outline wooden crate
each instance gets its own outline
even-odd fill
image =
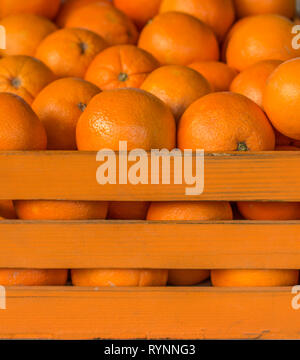
[[[291,288],[272,288],[226,289],[204,286],[189,288],[85,288],[71,287],[7,288],[7,310],[0,310],[0,338],[113,339],[169,338],[178,339],[255,339],[300,338],[300,311],[294,310],[291,304],[294,296]],[[221,268],[252,269],[300,269],[300,222],[253,222],[245,221],[215,222],[202,222],[90,221],[83,222],[27,221],[2,221],[0,225],[0,268],[149,268],[216,269]],[[231,200],[300,201],[300,152],[293,152],[230,154],[207,154],[205,160],[205,191],[201,196],[187,197],[185,193],[185,185],[98,185],[96,179],[96,153],[68,152],[0,152],[0,199],[134,200],[165,201],[186,200]]]

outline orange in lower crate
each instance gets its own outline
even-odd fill
[[[15,269],[0,269],[0,285],[3,286],[61,286],[67,284],[68,274],[68,270],[37,270]]]
[[[64,78],[53,82],[43,89],[36,98],[32,105],[32,107],[44,125],[47,133],[48,143],[47,150],[76,150],[76,131],[77,121],[86,108],[91,99],[100,92],[100,88],[93,84],[78,78]]]
[[[210,277],[210,271],[206,270],[169,270],[168,280],[168,284],[176,286],[191,286],[199,284],[206,280]]]
[[[46,132],[41,121],[38,118],[29,105],[23,99],[16,95],[8,93],[0,93],[0,150],[46,150],[47,142]]]
[[[0,216],[5,218],[8,219],[14,219],[17,217],[13,203],[11,200],[1,200],[0,203]]]
[[[121,220],[145,220],[149,206],[149,202],[111,202],[109,205],[108,215],[108,219]]]
[[[250,220],[268,220],[272,221],[289,220],[300,220],[300,203],[294,202],[295,203],[277,202],[238,202],[238,209],[245,219]]]
[[[15,208],[19,218],[25,220],[82,220],[105,219],[107,214],[108,204],[107,202],[87,201],[48,201],[15,201]]]
[[[165,286],[167,282],[168,276],[168,270],[128,270],[114,269],[115,270],[106,269],[104,270],[98,269],[86,270],[72,270],[71,272],[73,285],[78,286],[82,286],[117,287],[129,287],[136,286],[140,287],[153,286]]]
[[[213,286],[222,287],[265,287],[288,286],[298,285],[299,274],[299,270],[211,270],[211,279]]]
[[[178,129],[178,147],[181,149],[191,149],[193,150],[202,149],[213,152],[230,151],[263,151],[274,150],[275,144],[275,136],[271,125],[266,116],[260,107],[248,98],[242,95],[229,92],[220,92],[207,95],[194,102],[186,111],[180,119]]]

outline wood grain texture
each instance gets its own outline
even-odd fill
[[[105,339],[163,339],[167,338],[182,339],[300,339],[300,311],[293,310],[292,303],[293,296],[290,288],[258,289],[177,288],[151,288],[137,289],[133,288],[105,289],[69,288],[7,288],[7,310],[0,310],[0,338],[88,339],[100,338]]]
[[[200,223],[194,222],[189,223],[179,222],[152,222],[134,221],[130,222],[110,221],[78,222],[38,222],[4,221],[0,223],[0,267],[17,268],[162,268],[216,269],[225,268],[249,269],[253,268],[260,269],[300,269],[300,222],[249,222],[245,221]]]
[[[135,201],[150,200],[156,201],[189,200],[266,200],[289,201],[300,201],[300,152],[288,152],[217,154],[208,154],[205,158],[205,189],[203,194],[199,196],[185,196],[186,184],[180,185],[99,185],[96,180],[96,171],[100,163],[96,163],[96,153],[82,152],[0,152],[0,199],[53,199],[86,200]]]

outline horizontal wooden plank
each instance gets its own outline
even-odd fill
[[[0,152],[0,199],[53,199],[86,200],[135,201],[144,200],[163,201],[184,200],[266,200],[289,201],[300,201],[300,152],[241,153],[227,154],[206,154],[205,162],[204,191],[202,195],[187,196],[185,192],[190,185],[185,184],[179,185],[162,185],[160,172],[160,185],[134,185],[130,184],[124,185],[99,185],[96,180],[96,172],[100,164],[96,159],[96,153],[84,152]],[[171,161],[171,178],[172,182],[174,169]],[[120,171],[117,167],[117,176]],[[133,164],[128,162],[129,167]]]
[[[253,268],[262,269],[300,269],[300,222],[249,222],[245,221],[201,223],[193,222],[155,222],[133,221],[129,222],[113,221],[67,222],[40,222],[2,221],[0,225],[0,267],[16,268],[164,268],[215,269],[226,268],[249,269]]]
[[[300,339],[300,311],[292,308],[293,295],[290,288],[257,289],[187,288],[143,288],[95,289],[67,287],[63,288],[7,288],[7,310],[0,310],[0,338],[84,339],[162,339],[166,338],[177,339]]]

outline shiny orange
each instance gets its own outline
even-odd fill
[[[79,150],[100,150],[106,148],[113,150],[119,150],[119,141],[127,141],[128,150],[139,148],[146,150],[167,148],[168,149],[174,149],[176,142],[176,127],[174,118],[168,107],[159,99],[151,94],[139,89],[116,89],[102,92],[94,97],[89,104],[87,108],[78,121],[77,130],[77,145]]]
[[[234,0],[236,11],[238,17],[243,17],[256,15],[261,14],[277,14],[291,18],[295,15],[295,8],[296,0]]]
[[[156,69],[159,65],[158,61],[149,53],[133,45],[118,45],[109,48],[101,52],[93,61],[89,67],[85,76],[85,79],[96,84],[100,89],[104,90],[128,87],[135,88],[139,88],[149,73]]]
[[[285,62],[276,68],[276,69],[269,78],[264,93],[263,102],[264,108],[271,122],[278,131],[284,135],[293,139],[300,140],[300,125],[299,121],[300,101],[300,58]]]
[[[160,13],[163,13],[173,11],[182,12],[196,17],[212,28],[217,36],[219,40],[222,40],[232,25],[235,19],[235,11],[233,1],[234,0],[167,0],[162,0],[160,9]]]
[[[51,270],[29,269],[0,269],[0,282],[2,286],[61,286],[66,285],[68,277],[68,270]]]
[[[161,0],[150,0],[152,1],[146,0],[113,0],[114,6],[123,12],[141,29],[149,21],[155,16],[159,13],[159,7],[161,3]]]
[[[203,282],[209,278],[210,276],[210,271],[208,270],[169,270],[168,280],[168,284],[170,285],[177,286],[191,286],[199,284]]]
[[[57,30],[57,27],[49,20],[40,16],[29,14],[16,14],[3,18],[0,22],[0,26],[4,26],[6,31],[6,50],[0,50],[0,55],[23,55],[34,56],[37,48],[43,39],[53,32]]]
[[[138,287],[161,286],[165,286],[167,282],[168,274],[168,270],[135,270],[113,269],[88,269],[84,270],[72,270],[71,272],[73,285],[77,286],[104,287]]]
[[[0,216],[7,219],[14,219],[17,217],[16,214],[13,203],[11,200],[1,200],[0,203]]]
[[[147,215],[147,213],[149,206],[149,202],[128,202],[124,201],[126,202],[112,202],[109,204],[108,215],[108,219],[115,220],[145,220]]]
[[[0,150],[45,150],[47,145],[47,139],[45,130],[42,123],[38,118],[31,108],[23,99],[16,95],[8,93],[0,93]]]
[[[206,25],[196,18],[187,14],[175,12],[170,12],[161,14],[155,17],[152,22],[145,26],[140,36],[139,42],[139,46],[153,55],[158,59],[161,64],[187,65],[193,62],[200,61],[219,60],[219,49],[217,40],[212,30]]]
[[[47,132],[48,146],[48,150],[76,150],[76,127],[78,119],[85,110],[88,104],[93,97],[100,92],[99,88],[93,84],[78,78],[64,78],[53,82],[43,89],[32,104],[33,109],[43,123]]]
[[[237,76],[238,72],[224,63],[215,61],[203,61],[201,62],[196,62],[189,65],[189,67],[195,70],[205,77],[209,82],[214,92],[224,91],[228,91],[233,80]]]
[[[277,60],[264,60],[266,61],[259,62],[242,71],[241,73],[237,75],[231,84],[230,89],[232,91],[243,95],[247,97],[256,103],[261,107],[263,107],[263,95],[266,85],[267,81],[269,77],[273,72],[282,62]]]
[[[108,204],[107,202],[89,201],[48,201],[44,200],[36,201],[20,201],[14,201],[16,211],[19,218],[25,220],[90,220],[105,219],[107,215]]]
[[[171,110],[176,120],[178,120],[187,108],[195,101],[201,97],[211,92],[211,87],[207,80],[200,74],[194,70],[184,66],[176,65],[168,65],[159,68],[151,73],[146,79],[140,88],[151,93],[159,98],[167,104]]]
[[[278,60],[285,61],[300,56],[300,49],[294,49],[292,45],[292,40],[295,35],[292,32],[294,23],[288,19],[280,16],[272,15],[259,15],[242,19],[241,22],[237,22],[231,31],[227,41],[226,54],[227,64],[237,70],[241,71],[260,61],[267,60]]]
[[[85,74],[90,64],[97,54],[103,50],[109,45],[103,40],[103,38],[92,32],[84,29],[62,29],[51,34],[43,40],[37,49],[35,56],[42,61],[59,77],[84,77]]]
[[[179,122],[178,135],[178,147],[181,149],[202,149],[213,152],[234,151],[261,151],[274,150],[275,144],[275,134],[266,116],[259,106],[249,99],[242,95],[229,92],[220,92],[207,95],[193,103],[185,112]]]
[[[220,287],[271,287],[292,286],[298,284],[299,272],[298,270],[212,270],[211,273],[211,279],[213,286]]]
[[[18,95],[24,99],[27,103],[32,104],[35,98],[41,90],[55,79],[55,77],[51,70],[43,63],[36,58],[19,55],[14,56],[10,56],[0,59],[0,92],[9,92]]]
[[[109,45],[128,44],[136,44],[138,37],[138,32],[135,25],[132,22],[126,15],[110,5],[102,2],[98,2],[80,8],[70,14],[66,23],[66,27],[79,28],[83,28],[95,32],[106,40]]]
[[[40,15],[52,19],[56,16],[60,6],[61,0],[25,0],[27,1],[21,0],[1,0],[0,5],[0,18],[21,13]]]

